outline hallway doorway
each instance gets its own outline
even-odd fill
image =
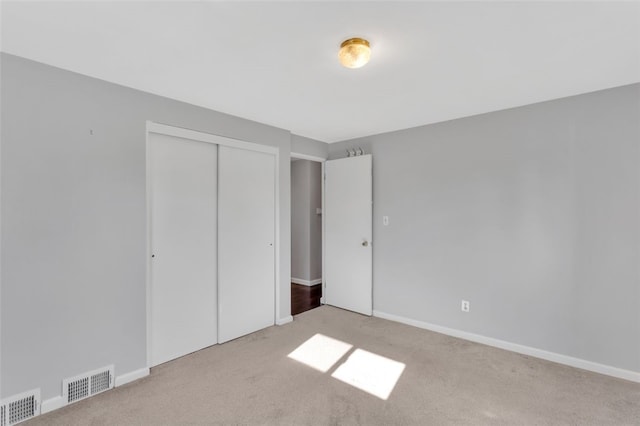
[[[305,159],[291,157],[291,314],[296,315],[321,305],[322,292],[322,163]]]

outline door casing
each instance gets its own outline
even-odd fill
[[[325,303],[325,282],[324,278],[325,274],[325,226],[324,215],[325,193],[325,164],[327,158],[298,153],[291,152],[290,157],[309,161],[318,162],[321,164],[321,205],[322,213],[322,229],[321,233],[322,245],[321,251],[322,259],[322,295],[320,301],[321,305]]]

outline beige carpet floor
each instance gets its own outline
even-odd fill
[[[326,306],[296,316],[294,322],[284,326],[272,327],[225,344],[211,347],[154,368],[149,377],[38,417],[25,424],[34,425],[185,425],[194,424],[254,425],[440,425],[457,424],[484,425],[640,425],[640,384],[617,379],[481,345],[377,318],[367,317]],[[387,400],[382,399],[335,378],[333,374],[358,348],[406,364]],[[290,353],[318,333],[354,346],[325,373],[287,357]],[[373,377],[384,373],[384,368],[374,368],[378,371],[363,371]],[[316,350],[311,355],[324,353]]]

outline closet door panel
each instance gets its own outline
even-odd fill
[[[149,133],[150,219],[151,243],[150,330],[150,361],[153,366],[217,343],[217,145],[155,133]]]
[[[218,322],[220,343],[251,333],[274,324],[275,308],[275,155],[225,146],[219,146],[218,166],[218,295],[219,299]]]

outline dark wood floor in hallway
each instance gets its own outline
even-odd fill
[[[322,295],[322,284],[320,284],[309,286],[291,283],[291,314],[296,315],[320,306],[320,299]]]

